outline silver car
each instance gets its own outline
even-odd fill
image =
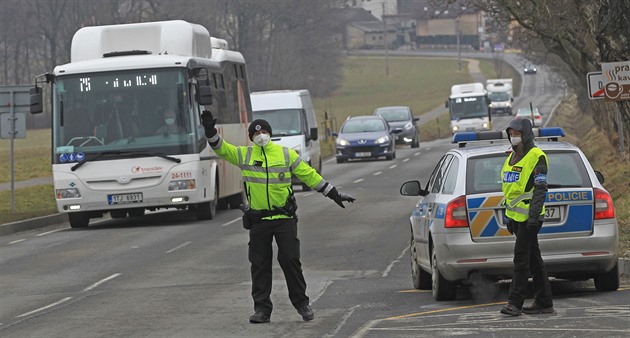
[[[440,160],[424,187],[417,181],[405,182],[401,187],[401,195],[421,197],[410,215],[411,231],[411,270],[414,287],[418,289],[432,289],[435,300],[450,300],[455,299],[457,284],[468,283],[474,274],[495,280],[512,278],[514,237],[507,231],[504,216],[501,170],[509,149],[509,143],[495,139],[507,139],[504,131],[454,134],[453,139],[460,147],[448,151]],[[546,208],[545,221],[539,233],[539,244],[549,276],[571,280],[586,280],[594,277],[595,287],[601,291],[613,291],[619,288],[618,265],[618,225],[611,196],[602,185],[604,175],[594,170],[581,150],[570,143],[557,141],[564,133],[561,128],[541,128],[533,130],[538,137],[536,143],[548,156],[548,191],[545,204]],[[491,142],[475,142],[481,138]]]

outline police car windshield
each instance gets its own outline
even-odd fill
[[[583,161],[577,152],[569,151],[555,151],[549,150],[545,151],[549,160],[547,180],[549,188],[590,188],[592,185]],[[475,194],[497,192],[501,192],[501,187],[502,181],[501,172],[506,156],[504,153],[474,157],[470,157],[467,164],[466,191],[466,195]]]

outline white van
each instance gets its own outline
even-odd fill
[[[311,165],[320,175],[322,171],[321,151],[318,136],[317,122],[309,91],[302,88],[302,90],[283,90],[254,92],[250,94],[252,105],[253,119],[266,119],[272,127],[272,141],[277,144],[294,149],[302,159]],[[311,189],[307,186],[302,184],[303,191]],[[294,184],[301,184],[297,178]]]

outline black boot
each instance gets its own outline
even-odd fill
[[[309,305],[304,305],[304,306],[297,308],[297,312],[301,315],[304,321],[310,321],[314,319],[314,313],[312,309]]]
[[[254,315],[250,316],[249,321],[251,323],[257,324],[260,323],[269,323],[270,321],[270,314],[260,311],[256,311]]]

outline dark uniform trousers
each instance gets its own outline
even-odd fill
[[[551,290],[538,242],[537,234],[542,225],[542,221],[537,228],[533,229],[527,226],[527,222],[515,222],[514,231],[516,238],[514,249],[514,275],[510,287],[508,302],[518,308],[522,308],[527,294],[528,280],[531,272],[533,280],[535,303],[543,307],[552,307],[553,305]]]
[[[273,307],[270,296],[272,288],[273,238],[275,238],[278,249],[278,261],[284,273],[291,303],[297,308],[309,304],[309,299],[306,294],[306,284],[301,267],[300,256],[300,244],[297,234],[297,218],[285,218],[284,219],[266,220],[254,223],[249,233],[249,260],[251,264],[252,288],[252,295],[254,302],[254,310],[271,314]]]

